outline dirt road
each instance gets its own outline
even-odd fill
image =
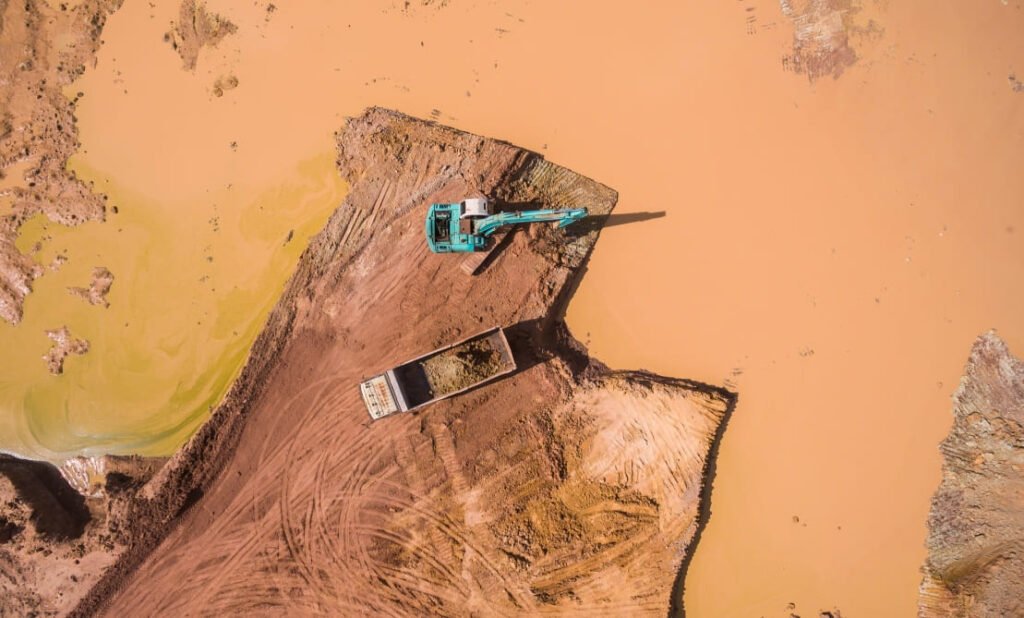
[[[147,489],[133,533],[136,546],[79,607],[82,612],[101,607],[109,615],[152,613],[216,614],[275,609],[379,614],[561,612],[665,614],[672,586],[697,527],[707,456],[734,398],[723,389],[641,373],[612,372],[587,356],[558,320],[579,270],[597,238],[599,225],[583,223],[563,230],[541,225],[515,232],[485,272],[472,279],[461,270],[459,256],[431,256],[422,237],[424,206],[479,191],[507,205],[588,206],[596,216],[612,211],[615,192],[512,146],[374,108],[339,132],[339,169],[352,184],[350,196],[313,241],[226,402]],[[521,370],[511,376],[425,410],[370,423],[356,387],[362,377],[491,324],[510,325],[509,336]],[[165,540],[163,522],[184,507]]]

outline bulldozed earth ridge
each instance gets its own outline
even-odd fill
[[[943,479],[932,500],[928,523],[927,556],[917,609],[919,617],[995,617],[1024,615],[1024,363],[1012,356],[1006,344],[992,331],[975,341],[963,378],[953,398],[954,426],[940,447],[943,457]]]
[[[338,168],[352,190],[305,252],[225,400],[192,439],[136,493],[116,525],[116,560],[71,613],[76,615],[203,614],[250,611],[467,615],[473,613],[665,614],[674,582],[702,522],[701,504],[710,453],[735,402],[734,394],[716,387],[639,372],[613,371],[591,358],[560,320],[617,193],[518,147],[373,107],[338,131]],[[504,325],[520,368],[509,376],[422,410],[370,422],[359,395],[358,381],[405,359],[495,324]],[[474,193],[486,195],[507,208],[588,206],[597,217],[562,230],[538,225],[513,231],[477,277],[466,276],[457,256],[430,254],[423,239],[424,208],[433,201],[453,201]]]

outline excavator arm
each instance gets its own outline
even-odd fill
[[[476,235],[488,237],[503,227],[512,225],[545,222],[558,222],[558,228],[564,227],[586,217],[588,213],[586,208],[579,209],[539,210],[520,212],[503,212],[480,219],[475,222],[474,231]]]
[[[555,209],[509,212],[480,216],[487,212],[485,200],[479,199],[453,203],[433,203],[428,210],[425,223],[426,240],[431,251],[435,253],[470,253],[487,251],[490,239],[498,230],[512,225],[544,222],[556,222],[559,227],[564,227],[588,216],[587,208],[568,209]],[[474,212],[467,213],[467,207],[473,201]]]

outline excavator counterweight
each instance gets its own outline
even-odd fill
[[[480,198],[471,198],[460,202],[443,204],[437,203],[431,205],[426,216],[426,238],[431,251],[435,253],[468,253],[489,250],[489,240],[496,231],[508,226],[544,222],[557,222],[559,227],[564,227],[586,217],[588,213],[586,208],[570,209],[519,211],[491,214],[487,200]]]

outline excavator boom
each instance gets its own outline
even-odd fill
[[[558,228],[564,227],[586,217],[588,213],[586,208],[579,209],[541,210],[518,212],[503,212],[476,221],[475,234],[486,237],[491,236],[495,231],[505,226],[543,222],[558,222]]]
[[[469,253],[489,250],[489,239],[499,230],[512,225],[546,222],[557,222],[559,229],[587,217],[587,208],[567,209],[550,209],[508,212],[490,214],[489,205],[484,198],[472,198],[461,202],[444,204],[432,204],[427,213],[425,224],[426,237],[430,250],[435,253]]]

